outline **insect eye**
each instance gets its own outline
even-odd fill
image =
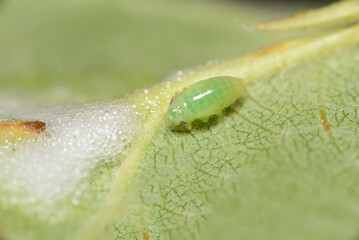
[[[180,124],[185,125],[183,124],[187,124],[188,123],[184,121],[180,121]]]

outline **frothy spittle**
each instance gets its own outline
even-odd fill
[[[25,114],[18,114],[12,115],[0,113],[1,121],[16,119],[38,120],[46,124],[45,132],[37,135],[35,140],[31,138],[27,139],[21,138],[14,142],[3,138],[0,147],[0,190],[1,194],[0,203],[6,206],[24,206],[36,204],[41,206],[45,209],[70,196],[72,199],[72,203],[76,205],[85,185],[84,181],[95,167],[102,163],[115,160],[123,153],[140,129],[140,120],[133,108],[131,103],[127,101],[114,101],[110,102],[94,103],[78,106],[60,106]]]

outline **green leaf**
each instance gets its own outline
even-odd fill
[[[358,24],[347,28],[316,36],[286,41],[239,58],[216,63],[196,69],[176,73],[168,78],[168,82],[162,82],[145,91],[138,91],[128,97],[141,117],[141,130],[126,153],[120,159],[97,165],[88,178],[89,186],[75,205],[70,197],[56,203],[56,207],[38,211],[17,204],[0,212],[0,239],[70,239],[264,239],[323,239],[352,239],[356,234],[358,192],[356,191],[358,150],[358,118],[357,113],[359,97],[357,81],[359,77],[358,66],[359,50],[356,46],[359,41]],[[169,101],[175,92],[200,80],[217,75],[226,75],[240,77],[248,80],[249,84],[243,96],[220,116],[211,119],[209,123],[198,124],[192,131],[172,131],[165,122],[164,117]],[[134,12],[146,13],[146,9],[136,5]],[[1,203],[9,201],[8,196],[0,194]],[[111,106],[117,102],[109,101],[104,105]],[[51,218],[58,213],[61,218]],[[106,90],[112,92],[113,85]],[[199,26],[207,25],[200,22]]]
[[[246,92],[237,105],[231,107],[227,114],[215,119],[211,123],[189,133],[172,133],[165,129],[156,134],[141,164],[136,182],[139,187],[139,205],[127,211],[122,221],[117,221],[118,239],[135,238],[144,227],[155,240],[159,235],[167,239],[350,239],[357,237],[358,207],[359,193],[357,189],[358,179],[358,103],[359,99],[358,86],[359,73],[356,60],[359,55],[359,49],[355,48],[327,57],[281,73],[248,87]],[[327,121],[331,127],[329,132],[322,124]],[[319,113],[326,110],[327,120]]]

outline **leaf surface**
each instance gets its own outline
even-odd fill
[[[238,239],[301,239],[305,238],[352,239],[356,234],[358,193],[355,189],[358,154],[358,83],[359,75],[358,68],[359,50],[354,45],[358,43],[357,25],[352,27],[313,37],[284,42],[242,57],[174,74],[165,81],[143,92],[136,92],[129,97],[143,116],[141,131],[127,153],[118,160],[99,165],[92,171],[86,193],[76,205],[69,199],[62,200],[55,208],[65,216],[62,220],[51,222],[40,213],[34,215],[31,209],[14,208],[6,209],[0,214],[0,239],[63,239]],[[220,116],[214,118],[207,124],[199,124],[191,131],[170,130],[163,117],[169,101],[175,92],[195,82],[217,74],[235,76],[247,79],[249,84],[243,96]],[[146,10],[137,6],[138,14],[146,14]],[[200,28],[207,25],[199,21]],[[113,93],[111,87],[104,92]]]

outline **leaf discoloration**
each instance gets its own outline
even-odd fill
[[[280,42],[276,44],[266,47],[254,53],[257,56],[262,56],[269,55],[273,53],[278,53],[284,50],[289,48],[289,46],[291,46],[292,41],[283,41],[285,42]]]
[[[15,120],[13,121],[9,121],[0,123],[0,132],[2,135],[7,134],[12,134],[16,136],[24,136],[36,134],[41,134],[46,132],[46,123],[45,123],[41,121],[19,121]]]
[[[320,107],[319,112],[320,117],[320,121],[322,125],[325,132],[330,133],[331,133],[331,126],[328,120],[328,119],[326,111],[324,107]]]
[[[150,240],[150,236],[147,230],[145,229],[143,229],[142,234],[142,240]]]
[[[274,26],[288,23],[290,23],[291,21],[295,21],[299,20],[305,16],[305,13],[303,12],[298,12],[291,16],[288,16],[276,18],[273,19],[262,23],[257,26],[258,31],[259,30],[262,30],[269,26],[276,25]]]

